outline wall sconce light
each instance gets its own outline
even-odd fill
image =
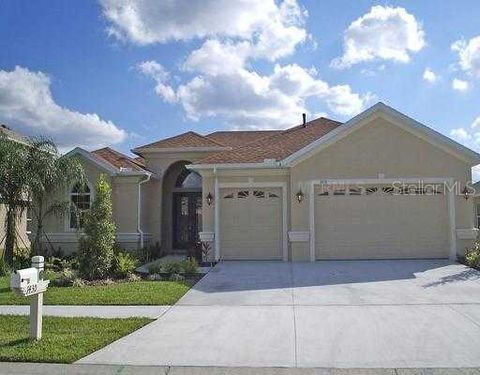
[[[209,206],[213,203],[213,195],[209,192],[207,196],[206,197],[206,201]]]
[[[462,194],[466,201],[467,200],[468,200],[470,196],[470,192],[468,188],[467,187],[466,185],[462,191]]]
[[[301,203],[304,199],[304,194],[300,189],[296,194],[296,198],[299,203]]]

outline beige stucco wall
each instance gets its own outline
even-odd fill
[[[298,204],[291,196],[291,216],[292,230],[305,231],[309,229],[308,198],[308,181],[317,179],[378,178],[379,174],[384,174],[385,178],[406,177],[451,177],[461,185],[460,191],[471,178],[471,169],[468,164],[381,118],[379,118],[357,130],[338,142],[314,155],[291,169],[291,191],[296,191],[300,188],[306,192],[304,203]],[[474,227],[473,214],[473,199],[466,200],[458,194],[455,199],[456,223],[457,228],[470,228]],[[308,251],[308,243],[294,245],[293,252],[299,254],[299,258],[304,258]],[[457,240],[457,251],[462,252],[471,241]]]
[[[309,230],[309,181],[323,179],[346,179],[379,178],[380,173],[386,178],[439,177],[450,177],[460,184],[459,193],[467,182],[471,181],[471,169],[470,165],[445,151],[390,123],[383,119],[379,118],[355,131],[335,144],[320,151],[287,171],[249,169],[251,170],[218,170],[218,182],[245,182],[248,186],[248,181],[258,182],[263,181],[286,181],[288,185],[287,197],[288,231],[303,232]],[[474,228],[474,214],[473,199],[466,200],[460,193],[455,199],[456,229]],[[215,178],[211,171],[202,171],[204,200],[203,213],[203,232],[214,232],[214,204],[208,206],[205,201],[205,196],[210,192],[214,193],[214,184]],[[309,242],[289,242],[289,259],[302,261],[309,260]],[[472,241],[457,239],[457,251],[461,254]],[[302,203],[298,203],[295,193],[300,190],[306,195]]]
[[[138,197],[138,182],[146,177],[142,176],[109,176],[106,172],[90,162],[82,159],[81,162],[84,167],[87,180],[93,193],[91,197],[93,203],[95,185],[102,174],[106,175],[112,189],[113,218],[117,228],[117,241],[123,248],[130,249],[137,249],[139,246],[139,237],[137,229]],[[61,215],[48,217],[45,222],[45,230],[49,240],[56,249],[61,248],[66,254],[78,250],[78,232],[69,228],[69,215],[66,213]],[[63,192],[63,199],[69,200],[69,191]],[[46,238],[43,243],[47,243]]]
[[[160,243],[164,249],[171,250],[172,236],[172,188],[179,170],[169,170],[170,167],[176,163],[181,162],[192,163],[208,155],[210,153],[202,152],[176,152],[170,153],[161,152],[157,153],[146,153],[143,155],[145,159],[146,168],[155,174],[151,181],[146,184],[145,189],[145,198],[149,203],[145,219],[145,227],[151,235],[151,243]]]

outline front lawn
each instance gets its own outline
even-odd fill
[[[114,319],[43,317],[43,338],[37,342],[28,340],[29,318],[24,316],[0,315],[0,361],[19,362],[44,362],[71,363],[95,351],[151,322],[152,320],[145,318]]]
[[[49,287],[46,293],[44,293],[44,304],[51,305],[172,305],[186,293],[190,289],[190,285],[185,282],[157,281],[134,281],[130,282],[121,282],[108,285],[87,286],[79,287]],[[17,296],[11,291],[9,285],[10,281],[9,277],[0,277],[0,305],[9,305],[30,304],[29,298]]]

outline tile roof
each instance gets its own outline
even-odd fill
[[[134,150],[152,148],[177,148],[200,147],[225,147],[225,145],[212,139],[210,139],[195,132],[191,131],[184,133],[168,138],[164,139],[145,145],[139,147]]]
[[[270,136],[263,137],[244,146],[236,148],[230,151],[217,152],[198,161],[194,164],[210,164],[249,163],[259,163],[267,159],[281,160],[297,151],[341,125],[342,123],[332,120],[324,118],[318,118],[318,119],[307,122],[305,126],[301,125],[276,133]]]
[[[228,146],[233,147],[240,147],[265,137],[270,136],[281,133],[281,130],[264,130],[262,131],[219,131],[208,134],[206,137]]]
[[[133,171],[146,171],[144,164],[141,161],[137,160],[138,158],[133,159],[119,152],[108,147],[107,147],[90,152],[95,156],[100,158],[107,162],[119,170],[123,168],[126,169],[130,169]]]

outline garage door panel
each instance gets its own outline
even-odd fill
[[[448,257],[448,213],[445,195],[386,195],[382,194],[347,196],[321,196],[316,193],[315,204],[315,228],[316,258],[321,259],[374,259],[397,258],[431,258]]]
[[[222,197],[228,196],[229,198],[221,200],[220,213],[220,241],[221,257],[228,260],[239,259],[282,259],[282,237],[281,233],[282,223],[282,216],[281,189],[231,189],[222,193]]]

